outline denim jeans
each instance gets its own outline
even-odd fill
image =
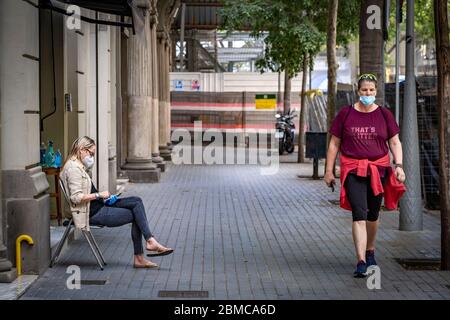
[[[140,197],[126,197],[124,198],[119,198],[118,201],[111,206],[103,206],[95,215],[90,218],[90,224],[95,225],[100,225],[108,227],[116,227],[131,223],[132,223],[131,233],[134,249],[134,254],[139,255],[143,254],[142,237],[146,241],[152,237],[152,233],[150,231],[144,206]]]

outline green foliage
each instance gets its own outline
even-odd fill
[[[221,14],[224,20],[224,28],[229,31],[249,29],[255,38],[260,38],[267,33],[264,41],[266,46],[264,56],[255,63],[260,70],[285,71],[292,77],[301,71],[302,66],[305,55],[314,56],[319,52],[326,39],[326,35],[315,26],[311,18],[311,14],[316,5],[315,1],[299,0],[294,1],[284,0],[225,0]]]
[[[433,0],[415,0],[415,4],[414,29],[417,42],[426,42],[431,39],[434,39],[435,36],[434,31],[433,4]],[[389,41],[395,41],[396,23],[395,19],[396,13],[396,9],[395,0],[392,0],[391,4],[390,21],[389,30],[388,28]],[[402,16],[403,16],[403,20],[401,24],[401,30],[404,31],[406,27],[406,0],[403,5]]]
[[[313,58],[324,48],[326,41],[328,9],[328,0],[240,0],[224,0],[224,8],[220,11],[224,21],[223,28],[230,32],[234,30],[250,30],[253,37],[260,38],[264,34],[268,34],[265,40],[266,49],[263,57],[255,63],[260,70],[287,71],[292,78],[301,70],[304,57],[309,55],[310,66],[313,65]],[[352,0],[340,0],[338,10],[337,35],[337,45],[346,45],[358,34],[360,2]]]
[[[416,37],[420,42],[425,41],[429,39],[434,39],[435,35],[434,32],[434,21],[433,0],[415,0],[415,29]]]
[[[433,0],[415,0],[415,9],[414,26],[416,46],[420,45],[422,43],[429,43],[435,39],[434,28],[434,21]],[[388,30],[388,40],[386,44],[386,49],[387,51],[391,49],[395,46],[396,24],[396,5],[395,0],[392,0],[391,5],[390,18],[390,22]],[[402,22],[400,26],[401,33],[400,37],[405,36],[406,24],[406,1],[404,1],[402,9]],[[387,64],[394,64],[394,50],[384,56]]]
[[[348,0],[339,0],[337,22],[337,33],[336,42],[338,46],[345,46],[357,37],[359,32],[359,27],[360,1]],[[328,27],[327,20],[328,0],[317,0],[315,6],[323,9],[315,9],[315,13],[313,16],[314,23],[320,31],[326,33]]]
[[[320,50],[321,46],[325,40],[325,35],[317,31],[315,27],[309,22],[301,24],[297,24],[291,27],[281,27],[279,32],[269,32],[269,34],[264,40],[266,47],[263,58],[259,59],[256,64],[261,70],[268,69],[274,71],[278,71],[278,64],[281,70],[286,70],[292,78],[301,70],[305,54],[309,56],[315,56]]]

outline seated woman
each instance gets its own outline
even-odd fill
[[[118,227],[132,222],[131,235],[134,247],[134,268],[153,268],[159,265],[144,258],[143,253],[142,236],[146,242],[146,249],[152,252],[148,256],[160,256],[172,253],[173,249],[164,246],[158,243],[150,231],[144,207],[141,198],[137,197],[128,197],[116,199],[116,202],[106,205],[104,200],[110,198],[111,195],[109,191],[98,192],[92,182],[87,170],[91,169],[94,163],[94,158],[96,147],[94,140],[85,136],[74,141],[69,155],[60,176],[66,188],[71,203],[70,205],[74,223],[77,228],[85,228],[89,229],[89,225],[100,225],[110,227]]]

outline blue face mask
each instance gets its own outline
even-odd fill
[[[368,106],[374,103],[376,98],[375,96],[360,96],[360,100],[363,105]]]

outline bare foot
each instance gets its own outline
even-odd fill
[[[158,253],[161,253],[171,251],[172,253],[173,249],[166,247],[157,242],[155,238],[152,237],[147,241],[146,248],[149,251],[154,251]]]

